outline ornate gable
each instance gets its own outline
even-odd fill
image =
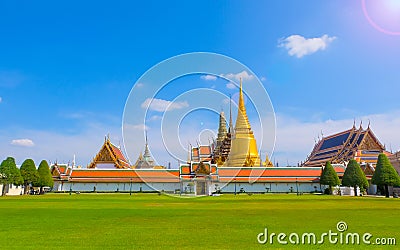
[[[384,146],[381,145],[377,139],[370,130],[367,130],[362,141],[361,142],[359,146],[359,149],[364,150],[380,150],[380,151],[384,150]]]
[[[203,162],[200,162],[200,163],[196,169],[195,172],[196,175],[209,175],[210,173],[209,166],[207,163],[207,167]]]
[[[368,164],[364,164],[366,165],[362,165],[361,168],[366,176],[371,176],[373,175],[375,170],[374,169],[373,167]]]
[[[53,167],[52,165],[51,173],[53,177],[58,177],[58,179],[61,175],[61,174],[57,166],[58,165],[54,165]]]
[[[96,161],[99,162],[114,162],[115,160],[115,159],[112,155],[110,150],[106,147],[103,147],[98,154],[96,158]]]
[[[109,138],[106,138],[106,139],[102,147],[98,153],[92,161],[88,166],[88,168],[96,168],[97,163],[98,164],[114,164],[115,169],[116,168],[130,168],[130,164],[129,163],[124,156],[119,148],[115,146],[110,142]]]

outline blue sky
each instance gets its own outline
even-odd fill
[[[372,128],[383,143],[395,150],[400,149],[399,122],[400,105],[398,100],[400,73],[398,68],[400,55],[400,36],[392,33],[400,32],[400,1],[394,0],[279,1],[145,1],[141,2],[121,1],[104,2],[100,1],[1,1],[0,7],[0,158],[15,156],[18,163],[31,156],[37,162],[43,159],[62,162],[70,161],[75,153],[78,164],[86,166],[99,149],[107,133],[116,144],[122,143],[121,125],[125,103],[134,84],[147,70],[161,61],[180,54],[200,51],[218,53],[234,58],[247,66],[260,78],[272,101],[277,121],[275,150],[272,158],[276,161],[294,164],[305,159],[322,129],[325,135],[352,127],[353,119],[366,125],[370,119]],[[153,156],[162,164],[171,160],[158,143],[157,138],[151,138]],[[162,98],[166,101],[177,92],[172,87]],[[187,81],[194,85],[200,78],[188,77]],[[218,78],[218,88],[226,87],[226,82]],[[364,2],[367,12],[362,11]],[[236,74],[241,72],[224,72]]]

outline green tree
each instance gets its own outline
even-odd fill
[[[40,187],[40,192],[42,195],[43,191],[43,187],[49,186],[47,187],[53,187],[54,183],[50,170],[49,166],[46,160],[42,160],[39,165],[38,170],[39,177],[37,182],[36,185],[36,186]]]
[[[369,185],[364,173],[359,165],[356,160],[352,159],[351,159],[348,164],[342,179],[342,185],[350,187],[353,187],[354,189],[355,196],[357,196],[357,187],[364,188],[368,188]]]
[[[23,177],[24,181],[25,191],[26,193],[29,192],[29,188],[28,190],[29,185],[33,185],[38,182],[39,175],[34,162],[32,159],[26,159],[22,164],[20,169],[22,177]]]
[[[340,181],[336,172],[330,162],[328,161],[322,171],[320,179],[320,183],[324,185],[328,185],[329,187],[329,194],[332,194],[332,187],[340,184]]]
[[[0,181],[2,185],[3,183],[2,195],[5,195],[6,187],[11,184],[18,185],[24,184],[23,183],[23,179],[21,175],[20,171],[17,167],[15,162],[15,158],[9,157],[3,161],[0,165]]]
[[[376,185],[383,186],[385,187],[385,195],[388,199],[389,195],[389,191],[388,186],[393,186],[400,185],[400,178],[398,174],[391,164],[388,158],[385,154],[379,154],[377,164],[372,179],[372,183]]]

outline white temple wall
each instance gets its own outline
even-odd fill
[[[174,192],[176,189],[180,189],[180,183],[151,183],[151,185],[144,183],[84,183],[75,183],[67,182],[62,185],[63,186],[59,185],[57,191],[66,192],[72,191],[73,192],[94,192],[92,191],[101,192],[148,192],[161,191],[163,190],[167,192]]]
[[[11,184],[6,187],[5,190],[5,195],[12,196],[14,196],[24,194],[24,187],[23,185],[19,186],[16,186],[12,184]],[[3,194],[2,192],[3,188],[3,184],[0,184],[0,196],[4,195]]]
[[[297,183],[297,188],[295,183],[236,183],[236,192],[239,192],[243,188],[244,191],[250,193],[294,193],[298,192],[309,193],[314,191],[320,191],[320,187],[319,183]],[[220,188],[221,192],[234,193],[235,191],[235,183],[231,183],[225,184],[227,183],[218,183]]]
[[[132,183],[132,187],[129,182],[127,183],[77,183],[65,182],[63,183],[56,181],[53,188],[54,191],[65,192],[69,192],[70,188],[74,192],[118,192],[143,192],[153,192],[157,191],[174,192],[180,190],[189,192],[188,182],[176,183],[150,183],[150,185],[145,183]],[[325,190],[326,186],[318,183],[302,183],[298,182],[297,184],[292,182],[282,183],[266,183],[262,182],[254,183],[248,183],[236,182],[236,191],[238,194],[243,187],[244,192],[251,193],[294,193],[299,192],[308,193],[318,191]],[[207,192],[211,194],[219,190],[224,193],[235,193],[235,183],[210,182],[207,186]],[[341,191],[342,195],[354,195],[353,188],[341,187]],[[376,186],[372,185],[368,190],[368,194],[376,194]],[[13,189],[13,194],[20,194],[21,189]],[[196,187],[192,186],[192,192],[194,192]]]

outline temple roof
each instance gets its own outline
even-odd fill
[[[330,161],[333,163],[342,163],[351,159],[358,159],[360,162],[362,159],[372,161],[371,164],[376,160],[379,153],[384,151],[384,146],[379,141],[372,131],[369,126],[364,130],[361,126],[357,129],[354,125],[352,128],[323,138],[315,144],[314,148],[303,166],[319,166],[324,165],[326,161]]]
[[[193,161],[199,162],[204,161],[210,161],[211,159],[212,150],[211,146],[207,145],[200,145],[197,147],[192,147],[191,150],[191,155],[190,160]]]
[[[52,175],[55,179],[62,180],[66,180],[70,174],[72,170],[72,166],[68,166],[67,164],[59,164],[55,163],[50,167],[50,171]]]
[[[98,164],[113,164],[115,168],[130,168],[130,166],[129,162],[123,154],[120,148],[111,143],[108,137],[107,136],[103,145],[100,150],[92,161],[88,166],[88,168],[96,168]]]

